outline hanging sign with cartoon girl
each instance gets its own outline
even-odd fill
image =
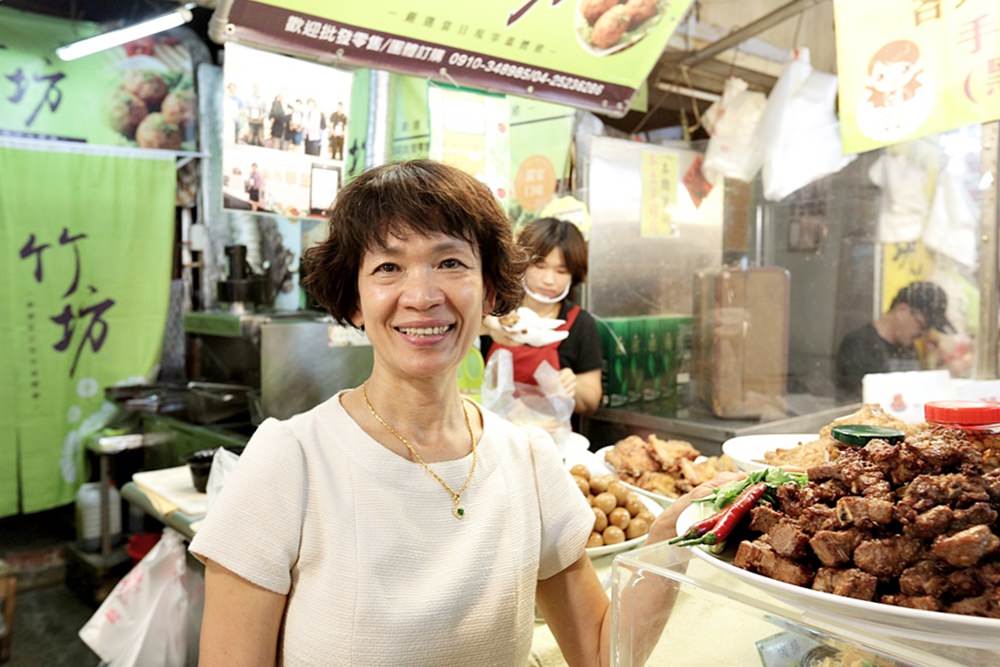
[[[995,0],[881,0],[874,2],[835,0],[840,120],[844,151],[852,154],[972,124],[983,123],[1000,118],[1000,3]]]

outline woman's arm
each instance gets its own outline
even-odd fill
[[[560,383],[567,394],[575,399],[574,413],[586,415],[591,414],[599,407],[602,396],[601,371],[597,370],[576,374],[570,368],[564,368],[559,371]]]
[[[610,605],[588,555],[584,554],[580,559],[554,576],[538,582],[537,591],[537,602],[568,664],[574,667],[585,665],[589,667],[606,666],[610,660]]]
[[[569,665],[603,666],[610,665],[610,605],[588,556],[584,554],[579,560],[552,577],[538,582],[537,602]],[[622,592],[627,598],[622,607],[627,616],[623,622],[630,624],[633,636],[638,644],[638,664],[643,664],[659,640],[673,605],[676,589],[660,578],[650,577]],[[707,495],[716,487],[738,478],[740,474],[724,473],[679,498],[658,517],[651,529],[647,545],[675,537],[677,519],[693,499]]]
[[[209,559],[205,571],[205,604],[201,628],[199,664],[203,667],[250,667],[275,665],[279,631],[287,597],[259,587]]]
[[[576,375],[576,392],[575,399],[576,403],[574,411],[579,414],[588,415],[596,411],[600,404],[603,392],[601,378],[601,370],[590,371]]]

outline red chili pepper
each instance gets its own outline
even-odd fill
[[[672,544],[683,541],[692,539],[699,538],[711,530],[725,513],[728,510],[722,510],[713,515],[694,524],[683,534],[671,539],[668,543]]]
[[[714,528],[703,537],[703,544],[716,544],[725,540],[748,513],[759,501],[767,490],[768,486],[763,481],[749,487],[725,510],[725,514],[719,519]]]

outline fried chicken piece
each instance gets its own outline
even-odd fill
[[[928,595],[936,597],[942,596],[949,588],[949,583],[945,574],[948,568],[938,561],[928,560],[921,560],[902,572],[899,579],[900,590],[904,595],[913,596],[919,596]]]
[[[942,607],[941,602],[936,598],[932,596],[883,595],[880,600],[883,604],[887,604],[921,610],[930,611],[941,611]]]
[[[855,549],[853,557],[855,564],[863,570],[882,579],[887,579],[898,576],[907,566],[917,560],[921,551],[921,545],[919,541],[905,536],[895,536],[883,539],[874,539],[862,541]]]
[[[635,484],[645,490],[671,497],[676,497],[680,495],[675,478],[664,473],[656,472],[644,472],[639,477]]]
[[[873,600],[877,584],[877,578],[856,568],[843,570],[827,567],[821,567],[817,572],[812,587],[815,590],[863,600]]]
[[[851,562],[855,549],[862,540],[862,535],[860,531],[852,528],[845,531],[822,530],[815,533],[809,541],[810,546],[818,559],[823,565],[831,567],[843,565]]]
[[[960,474],[926,475],[921,474],[912,480],[903,494],[902,501],[918,512],[922,512],[939,505],[970,505],[977,502],[989,501],[990,497],[983,479]]]
[[[616,472],[636,477],[640,476],[645,472],[656,472],[660,470],[659,466],[650,456],[645,443],[639,436],[631,435],[617,443],[612,450],[606,454],[606,459]]]
[[[931,539],[946,532],[953,521],[954,513],[948,506],[939,505],[919,514],[909,505],[901,503],[896,506],[895,513],[898,521],[902,524],[904,533],[911,536],[926,539]]]
[[[963,599],[951,604],[946,610],[953,613],[993,618],[1000,618],[1000,589],[993,589],[992,591],[988,591],[981,596]]]
[[[794,520],[788,519],[782,519],[777,523],[771,526],[767,533],[770,538],[770,543],[775,552],[781,556],[794,559],[800,559],[806,556],[808,552],[809,538]]]
[[[662,470],[667,471],[679,468],[683,460],[695,461],[701,454],[689,442],[678,440],[662,440],[651,434],[646,441],[648,445],[647,449],[652,459],[659,463]]]
[[[985,556],[1000,548],[1000,540],[986,525],[978,525],[948,536],[941,536],[935,540],[931,549],[933,555],[956,567],[967,567],[975,565]]]
[[[781,513],[776,511],[768,505],[759,505],[750,510],[751,520],[749,527],[751,531],[765,533],[769,531],[771,527],[779,522],[784,517]]]
[[[852,525],[864,529],[869,529],[888,524],[894,519],[893,504],[884,500],[854,496],[841,497],[837,502],[836,507],[838,519],[843,525]]]
[[[763,543],[759,540],[752,542],[744,540],[740,544],[733,562],[737,566],[784,582],[806,587],[812,582],[813,572],[808,566],[778,555],[769,544]]]

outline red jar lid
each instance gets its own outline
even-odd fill
[[[924,405],[925,419],[929,422],[945,424],[968,425],[973,426],[1000,423],[1000,403],[984,401],[950,400],[929,402]]]

